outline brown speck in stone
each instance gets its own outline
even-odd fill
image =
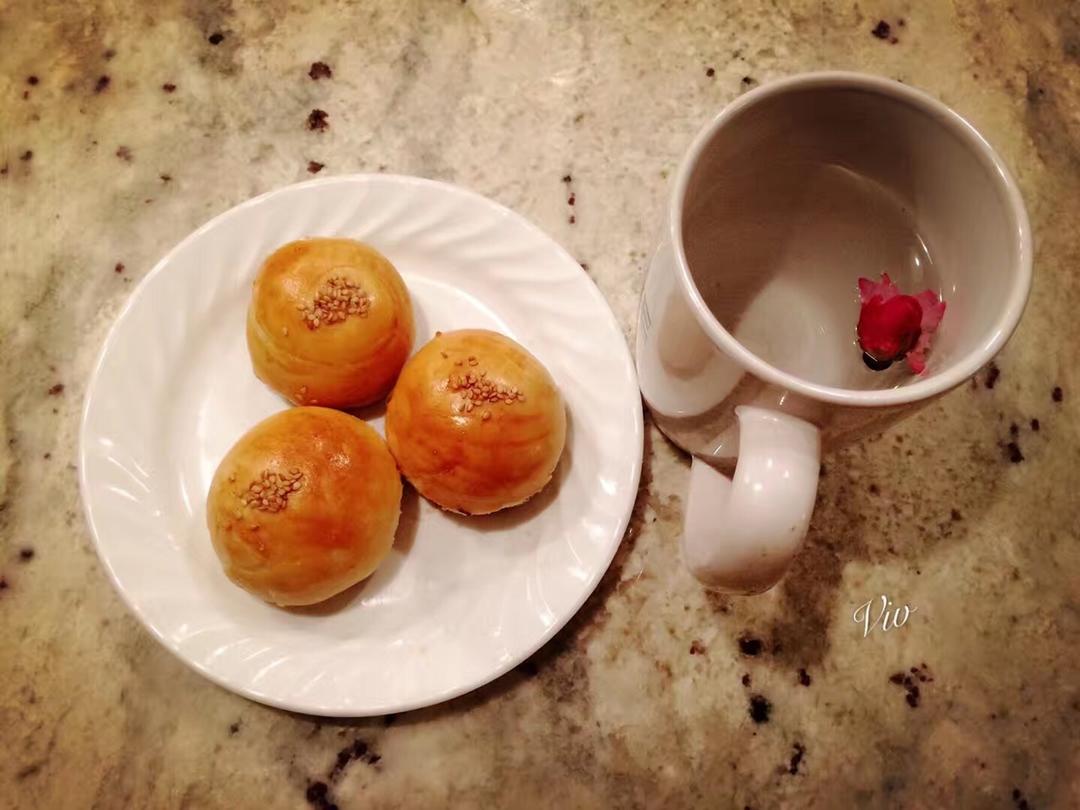
[[[64,384],[60,383],[56,383],[48,389],[48,396],[58,396],[63,393],[65,388]]]
[[[588,263],[584,262],[580,262],[580,267],[587,272],[589,271],[589,267]]]
[[[750,697],[749,714],[755,724],[762,724],[768,721],[772,708],[772,704],[762,695],[755,694]]]
[[[987,365],[987,376],[984,384],[987,389],[992,390],[995,386],[1000,376],[1000,370],[993,361]]]
[[[1019,426],[1014,422],[1010,424],[1009,431],[1011,436],[1016,437],[1019,435]]]
[[[950,514],[950,518],[953,522],[957,522],[962,519],[962,515],[958,509],[952,508]]]
[[[167,82],[162,85],[162,90],[167,93],[172,93],[176,91],[177,85],[171,82]]]
[[[19,550],[19,557],[22,562],[27,562],[33,559],[35,555],[34,549],[26,547]]]
[[[1037,432],[1040,430],[1040,423],[1037,418],[1033,418],[1030,422],[1030,427],[1032,431]]]
[[[0,168],[0,175],[4,175],[8,174],[9,169],[9,165],[6,163],[1,167]]]
[[[753,657],[760,654],[764,646],[761,640],[745,634],[738,639],[739,646],[741,654]]]
[[[1005,447],[1006,456],[1010,462],[1015,464],[1024,461],[1024,457],[1018,445],[1015,441],[1013,441],[1006,444]]]
[[[307,788],[305,792],[305,799],[311,806],[317,810],[338,810],[338,806],[328,798],[329,787],[323,782],[313,782]]]
[[[689,653],[692,655],[703,655],[707,650],[700,640],[695,639],[690,643]]]
[[[800,684],[805,687],[809,687],[811,685],[812,681],[811,677],[805,668],[800,668],[798,671],[798,680]]]
[[[241,725],[241,721],[236,721],[229,725],[229,734],[232,736],[236,735],[240,731]]]
[[[868,490],[870,494],[875,495],[879,494],[880,491],[878,486],[873,483],[869,485]]]
[[[903,18],[899,18],[897,22],[898,26],[901,27],[905,27],[906,23],[905,19]]]
[[[112,59],[116,54],[115,49],[110,48],[103,51],[103,58],[107,61]]]
[[[225,38],[224,34],[220,32],[215,32],[208,36],[208,41],[210,44],[215,46],[221,43]]]
[[[33,158],[33,154],[32,150],[27,150],[22,154],[20,156],[20,160],[24,161],[28,161]]]
[[[23,101],[24,100],[28,100],[30,95],[28,90],[24,90],[22,94]]]
[[[26,80],[29,85],[37,85],[39,82],[39,78],[35,75],[29,75]]]
[[[746,87],[753,85],[757,81],[752,77],[748,75],[742,77],[741,84]]]
[[[328,113],[323,110],[316,108],[311,111],[307,119],[307,128],[312,131],[316,131],[320,132],[325,131],[328,127]]]
[[[572,192],[568,198],[567,205],[574,206],[576,202],[576,195]]]
[[[793,753],[790,760],[788,770],[789,774],[794,775],[798,774],[799,768],[806,751],[805,747],[801,743],[795,742],[793,748]]]
[[[576,220],[576,218],[573,214],[569,218],[569,224],[575,224]]]
[[[52,456],[51,457],[51,452],[47,452],[43,454],[43,459],[46,460],[50,460]]]
[[[715,76],[715,69],[712,67],[708,67],[705,72],[705,73],[707,77],[711,78]]]
[[[109,87],[111,80],[108,75],[102,75],[97,80],[94,87],[94,93],[99,94],[105,91]]]
[[[746,673],[741,677],[741,682],[744,687],[750,687],[752,682],[751,674]]]
[[[338,752],[334,766],[328,774],[328,780],[332,782],[337,780],[352,761],[359,760],[372,766],[381,760],[381,756],[370,750],[368,745],[365,741],[358,739]]]
[[[332,70],[329,65],[321,61],[317,61],[311,64],[308,76],[313,80],[318,80],[324,78],[328,79],[332,77]]]
[[[920,699],[920,691],[918,686],[912,676],[903,672],[897,672],[889,677],[890,682],[894,684],[903,686],[905,690],[905,700],[910,707],[914,708],[918,707]],[[919,668],[911,668],[912,672],[917,674],[918,679],[923,682],[931,681],[925,664],[921,664]]]
[[[120,145],[115,152],[116,157],[127,162],[131,162],[133,158],[132,150],[125,145]]]
[[[891,26],[884,20],[879,20],[875,27],[871,30],[871,34],[878,39],[885,40],[889,39],[891,34]]]
[[[160,180],[165,183],[171,182],[172,177],[169,173],[164,173],[159,175]]]
[[[312,160],[307,163],[307,171],[310,173],[315,174],[323,169],[325,164]]]
[[[567,174],[563,176],[562,181],[563,183],[568,184],[572,182],[572,176],[569,174]]]
[[[1055,403],[1059,403],[1063,401],[1063,389],[1059,386],[1055,386],[1052,391],[1052,399]]]
[[[4,577],[0,576],[0,591],[5,590],[9,587],[7,580]]]
[[[44,763],[45,762],[39,761],[22,768],[15,774],[17,780],[21,781],[37,774],[41,769]]]
[[[125,265],[121,262],[117,262],[114,268],[114,272],[117,274],[122,274],[125,269]]]

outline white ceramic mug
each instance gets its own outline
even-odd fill
[[[795,76],[746,93],[722,111],[694,140],[674,179],[665,236],[649,267],[640,309],[636,354],[641,390],[661,431],[693,456],[683,535],[684,561],[701,582],[730,591],[749,593],[765,590],[777,582],[804,541],[816,497],[821,450],[877,432],[924,403],[964,382],[1001,350],[1020,320],[1030,287],[1032,252],[1029,222],[1015,180],[985,139],[964,119],[934,99],[899,82],[865,75],[829,72]],[[859,312],[857,277],[879,278],[883,271],[915,288],[938,291],[948,307],[930,349],[926,371],[918,376],[901,365],[880,374],[863,367],[854,334]]]

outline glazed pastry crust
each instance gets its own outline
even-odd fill
[[[412,349],[414,323],[410,299],[403,280],[389,261],[371,247],[352,240],[321,238],[289,242],[266,259],[256,278],[247,318],[247,341],[256,376],[294,404],[345,407],[364,406],[383,399],[391,389]],[[341,320],[318,319],[317,302],[334,297],[338,289],[351,297],[353,311],[343,310]]]
[[[369,576],[390,552],[400,514],[402,486],[398,471],[383,439],[365,422],[339,411],[316,407],[303,407],[286,410],[258,423],[229,450],[216,471],[207,499],[207,520],[214,548],[231,581],[275,605],[306,605],[325,600]]]
[[[386,417],[387,442],[404,476],[421,494],[445,509],[464,514],[486,514],[521,503],[539,492],[550,480],[564,448],[566,432],[566,414],[563,399],[551,375],[537,359],[512,339],[487,330],[464,330],[439,334],[407,363],[390,397]],[[468,386],[468,375],[487,384]]]

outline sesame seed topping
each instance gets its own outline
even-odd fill
[[[296,467],[288,473],[281,473],[264,470],[259,477],[250,484],[246,492],[240,494],[240,498],[246,506],[267,512],[276,513],[286,508],[288,497],[304,487],[305,477]]]
[[[288,336],[289,332],[288,327],[283,327],[282,329],[282,333],[284,336]]]
[[[341,322],[354,315],[365,318],[371,305],[370,297],[361,289],[357,283],[342,276],[333,276],[321,285],[313,302],[308,305],[297,305],[304,320],[310,330],[317,329],[324,324],[328,325]]]
[[[498,403],[511,404],[525,400],[525,396],[515,387],[498,384],[488,379],[486,371],[451,374],[447,382],[449,390],[462,394],[461,398],[455,400],[454,407],[457,412],[471,412],[475,406]],[[490,419],[491,413],[485,409],[482,418],[485,422]],[[469,360],[478,362],[474,356]]]

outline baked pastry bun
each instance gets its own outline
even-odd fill
[[[247,318],[247,343],[257,377],[295,404],[340,407],[364,406],[385,398],[412,349],[414,325],[410,299],[403,280],[388,260],[372,248],[349,239],[314,238],[287,243],[269,256],[257,274]]]
[[[406,364],[387,404],[386,429],[388,444],[404,476],[425,497],[447,510],[465,514],[486,514],[521,503],[540,491],[551,478],[564,447],[566,428],[565,405],[554,381],[542,364],[518,343],[500,334],[482,329],[439,333]]]
[[[213,545],[230,580],[267,601],[283,606],[312,604],[329,598],[370,575],[391,550],[400,514],[402,486],[397,468],[382,438],[362,420],[338,411],[314,406],[285,410],[261,422],[239,439],[222,460],[211,483],[207,505],[207,520]]]

